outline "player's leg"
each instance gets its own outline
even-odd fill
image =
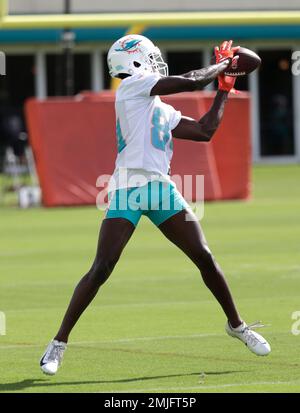
[[[60,328],[54,339],[50,343],[40,361],[41,370],[46,374],[51,375],[55,374],[60,366],[70,333],[80,316],[94,298],[102,284],[107,280],[114,268],[124,248],[134,231],[135,227],[134,223],[124,218],[110,218],[104,220],[101,226],[96,256],[92,266],[88,273],[82,278],[76,287]]]
[[[187,209],[177,213],[163,222],[158,226],[162,232],[167,238],[181,249],[196,265],[199,269],[206,285],[211,291],[222,307],[227,317],[226,330],[229,335],[242,341],[248,347],[250,351],[259,356],[268,355],[271,350],[269,343],[259,334],[250,328],[258,325],[248,326],[240,317],[235,305],[230,291],[221,269],[216,262],[207,244],[199,222],[193,216],[192,212]]]
[[[237,327],[242,323],[223,273],[212,254],[208,246],[204,235],[200,225],[191,212],[186,209],[174,215],[159,225],[159,229],[170,241],[176,245],[193,261],[200,271],[204,282],[211,291],[222,307],[232,327]]]
[[[95,259],[91,268],[85,276],[80,281],[75,290],[60,328],[54,339],[60,341],[67,343],[70,332],[82,313],[94,298],[100,287],[108,278],[112,272],[123,250],[135,229],[133,223],[126,219],[122,218],[104,219],[101,226],[97,250]]]

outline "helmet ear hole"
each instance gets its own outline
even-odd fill
[[[139,67],[142,65],[138,62],[136,60],[135,62],[134,60],[133,65],[138,68]]]

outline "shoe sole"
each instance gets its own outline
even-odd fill
[[[53,376],[57,373],[51,373],[47,371],[44,370],[42,366],[40,366],[40,368],[43,373],[43,374],[51,376]]]

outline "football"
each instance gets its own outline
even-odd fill
[[[229,76],[243,76],[248,74],[252,72],[257,69],[260,65],[261,63],[261,59],[256,53],[249,49],[242,47],[240,47],[239,51],[234,55],[239,56],[239,58],[236,63],[232,65],[229,69],[226,69],[225,74]],[[213,61],[215,62],[215,56]]]

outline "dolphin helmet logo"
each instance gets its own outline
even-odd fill
[[[124,51],[129,53],[133,53],[137,51],[137,47],[141,42],[141,40],[133,39],[132,40],[128,39],[127,39],[120,44],[121,48],[117,49],[114,50],[117,51]]]

